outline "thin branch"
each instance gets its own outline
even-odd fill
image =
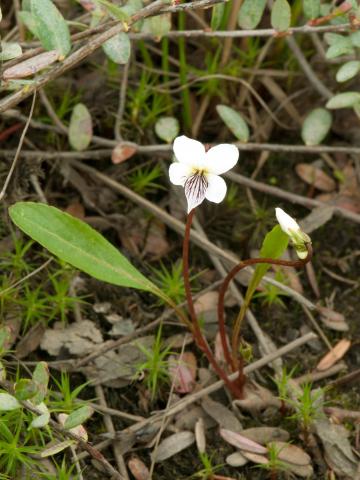
[[[25,125],[22,133],[20,139],[14,158],[11,166],[2,189],[0,193],[0,202],[4,198],[8,186],[10,182],[18,160],[25,137],[27,131],[32,117],[35,105],[36,97],[36,90],[34,93],[30,111],[27,121]]]

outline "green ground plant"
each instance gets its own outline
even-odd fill
[[[214,465],[212,459],[213,455],[210,455],[205,452],[198,452],[200,460],[203,466],[203,468],[196,472],[190,477],[193,478],[199,478],[202,480],[212,480],[214,477],[215,473],[223,467],[223,464],[218,464]]]
[[[269,443],[267,446],[268,452],[268,463],[259,463],[254,467],[268,471],[270,476],[270,480],[277,480],[280,473],[285,473],[289,472],[289,466],[283,461],[278,457],[284,447],[280,447],[273,443]]]
[[[173,353],[170,346],[164,346],[162,338],[162,323],[157,332],[153,346],[150,349],[145,347],[139,343],[136,343],[138,347],[145,356],[147,360],[136,366],[137,373],[135,374],[135,378],[139,378],[143,372],[145,376],[144,381],[150,394],[152,402],[158,397],[162,386],[170,381],[169,372],[169,364],[168,359]]]
[[[157,181],[163,177],[163,173],[160,164],[156,164],[138,168],[128,175],[128,181],[131,188],[137,193],[142,195],[153,194],[160,190],[164,189],[163,185]]]

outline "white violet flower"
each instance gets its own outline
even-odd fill
[[[226,194],[227,188],[225,181],[219,175],[225,173],[236,165],[239,157],[239,152],[236,146],[229,144],[221,144],[211,148],[207,151],[202,143],[182,135],[175,139],[173,145],[173,150],[177,161],[171,164],[169,168],[169,174],[170,180],[173,184],[183,186],[184,188],[188,206],[188,213],[203,202],[205,198],[211,202],[220,203],[224,198]]]
[[[308,250],[305,244],[311,244],[311,240],[309,236],[304,232],[301,229],[297,222],[289,215],[285,211],[280,208],[276,208],[276,217],[279,224],[284,233],[286,233],[290,238],[299,258],[304,260],[308,254]]]

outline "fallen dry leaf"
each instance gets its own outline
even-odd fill
[[[254,453],[253,452],[243,451],[241,452],[244,457],[254,463],[259,464],[267,464],[269,461],[267,457],[263,455]]]
[[[334,212],[334,206],[321,206],[313,209],[310,214],[300,221],[299,224],[302,230],[308,234],[310,234],[314,231],[326,224],[328,221],[332,219]]]
[[[25,358],[25,357],[38,348],[40,344],[46,329],[43,323],[39,322],[34,325],[18,343],[16,347],[15,356],[19,359]]]
[[[137,151],[135,146],[120,143],[114,148],[111,155],[112,163],[117,164],[121,163],[132,157],[136,152]]]
[[[74,202],[70,204],[69,204],[65,210],[65,212],[79,219],[83,220],[85,217],[85,210],[83,204],[82,204],[79,202]]]
[[[238,433],[233,431],[221,428],[220,433],[221,437],[228,443],[232,445],[237,448],[241,449],[243,454],[245,455],[245,452],[249,452],[257,454],[263,455],[267,454],[267,449],[263,446],[245,437]]]
[[[222,428],[236,432],[239,432],[243,430],[243,428],[240,422],[236,416],[224,405],[209,398],[204,398],[202,402],[202,406],[207,414],[215,420]]]
[[[275,447],[278,452],[278,458],[283,461],[297,465],[302,466],[306,466],[311,463],[311,459],[309,455],[303,450],[295,445],[280,441],[274,441],[269,444]]]
[[[247,462],[248,464],[248,459],[240,452],[234,452],[226,457],[226,463],[231,466],[234,467],[239,467],[244,466]]]
[[[168,363],[168,368],[170,377],[173,383],[175,392],[184,394],[185,393],[190,393],[193,389],[195,384],[196,372],[197,368],[196,363],[196,359],[195,355],[191,352],[184,352],[183,354],[177,357],[174,355],[170,355]]]
[[[197,448],[199,453],[205,453],[206,449],[206,445],[205,428],[203,419],[200,417],[196,423],[195,428],[195,437]]]
[[[194,430],[196,423],[199,418],[203,418],[205,428],[207,429],[215,427],[218,424],[211,417],[207,415],[205,411],[199,406],[194,406],[187,411],[181,412],[176,418],[175,425],[177,429],[182,430]]]
[[[320,298],[320,291],[316,275],[312,262],[308,262],[305,267],[308,280],[312,289],[314,293],[317,298]]]
[[[335,190],[336,186],[336,182],[328,175],[322,170],[318,167],[309,164],[303,163],[298,163],[295,168],[296,172],[303,181],[308,184],[316,188],[321,191],[327,192],[331,192]]]
[[[254,414],[270,406],[273,406],[280,409],[281,404],[280,400],[273,395],[271,391],[263,387],[252,382],[246,382],[244,390],[244,399],[237,399],[233,401],[233,405],[245,410],[249,411]]]
[[[325,452],[325,460],[329,466],[337,475],[352,479],[356,479],[356,473],[360,464],[353,453],[351,445],[348,439],[348,432],[344,426],[332,424],[327,418],[319,420],[315,420],[313,424],[316,432],[323,444]]]
[[[51,355],[55,356],[59,355],[61,351],[67,351],[70,355],[81,356],[86,355],[92,352],[96,346],[102,343],[103,341],[102,335],[99,329],[90,320],[83,320],[83,321],[73,323],[64,328],[62,323],[58,322],[54,325],[54,328],[45,331],[41,344],[41,348],[46,351]]]
[[[150,473],[148,469],[144,463],[137,457],[132,457],[128,462],[128,467],[131,473],[135,478],[135,480],[149,480],[150,478]]]
[[[139,347],[139,345],[147,349],[151,349],[154,341],[154,336],[146,336],[129,343],[119,346],[117,350],[110,351],[105,354],[95,358],[93,364],[85,366],[81,370],[92,380],[93,384],[100,384],[114,388],[120,388],[129,385],[134,379],[136,374],[139,374],[138,367],[146,360],[146,356]]]
[[[320,318],[324,325],[331,329],[338,331],[348,331],[349,327],[345,319],[344,315],[329,308],[321,306],[322,305],[317,304],[317,309],[320,314]]]
[[[161,462],[175,455],[183,450],[187,448],[194,443],[195,437],[193,433],[189,431],[183,431],[171,435],[159,443],[157,450],[153,454],[152,456],[156,463]]]
[[[346,339],[342,339],[321,359],[316,368],[320,371],[326,370],[332,366],[342,358],[347,352],[351,345],[350,341]]]
[[[206,323],[213,323],[217,322],[217,312],[218,296],[218,292],[213,291],[207,292],[199,297],[195,302],[194,306],[196,314]]]
[[[280,441],[285,442],[289,439],[290,435],[287,431],[277,427],[254,427],[252,428],[246,429],[241,432],[241,436],[242,435],[254,441],[263,445],[267,444],[274,441]]]

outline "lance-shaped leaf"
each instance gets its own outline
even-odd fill
[[[330,113],[326,109],[322,108],[318,108],[313,110],[308,114],[303,123],[301,132],[303,141],[307,145],[317,145],[321,143],[328,133],[331,127],[332,121],[332,117]]]
[[[220,27],[224,16],[225,8],[225,4],[223,3],[219,3],[215,5],[212,7],[211,21],[210,25],[212,30],[218,30]]]
[[[85,105],[79,102],[74,108],[71,116],[68,134],[69,138],[69,142],[72,147],[77,151],[81,151],[86,149],[90,143],[92,138],[92,121],[90,113]]]
[[[291,9],[289,4],[287,0],[275,0],[271,12],[271,24],[273,28],[280,32],[286,31],[290,27],[291,21]]]
[[[145,277],[111,244],[100,234],[84,222],[54,207],[39,203],[27,202],[19,202],[9,208],[9,213],[13,222],[22,230],[52,253],[66,262],[96,278],[116,285],[135,288],[151,292],[158,296],[164,298],[163,293],[150,281]]]
[[[240,10],[239,9],[238,22],[239,26],[244,29],[255,29],[260,22],[264,12],[266,4],[266,0],[245,0],[242,4]]]
[[[114,62],[118,64],[126,64],[130,58],[131,48],[131,43],[128,35],[124,32],[120,32],[120,33],[111,38],[103,44],[102,48],[107,56]]]
[[[223,105],[217,105],[216,109],[218,113],[224,122],[237,139],[238,139],[242,142],[246,143],[248,141],[250,133],[249,134],[249,129],[245,121],[240,114],[230,107]]]
[[[35,369],[33,373],[32,379],[37,387],[37,392],[36,396],[32,399],[32,403],[36,405],[41,403],[44,399],[47,393],[48,384],[49,380],[49,372],[47,363],[42,361],[37,364]]]
[[[64,428],[68,430],[73,429],[73,428],[78,426],[85,422],[93,413],[93,409],[89,406],[85,405],[74,411],[67,417],[64,424]]]
[[[284,233],[279,225],[277,225],[265,236],[260,253],[260,257],[265,258],[270,258],[275,259],[281,257],[285,251],[288,245],[289,237]],[[260,282],[270,267],[270,264],[258,264],[256,267],[246,292],[245,299],[240,311],[240,316],[243,317]]]
[[[36,27],[36,31],[42,45],[47,50],[57,50],[62,56],[66,56],[69,52],[71,48],[71,43],[69,29],[65,20],[60,12],[51,0],[31,0],[31,13],[34,19]]]

